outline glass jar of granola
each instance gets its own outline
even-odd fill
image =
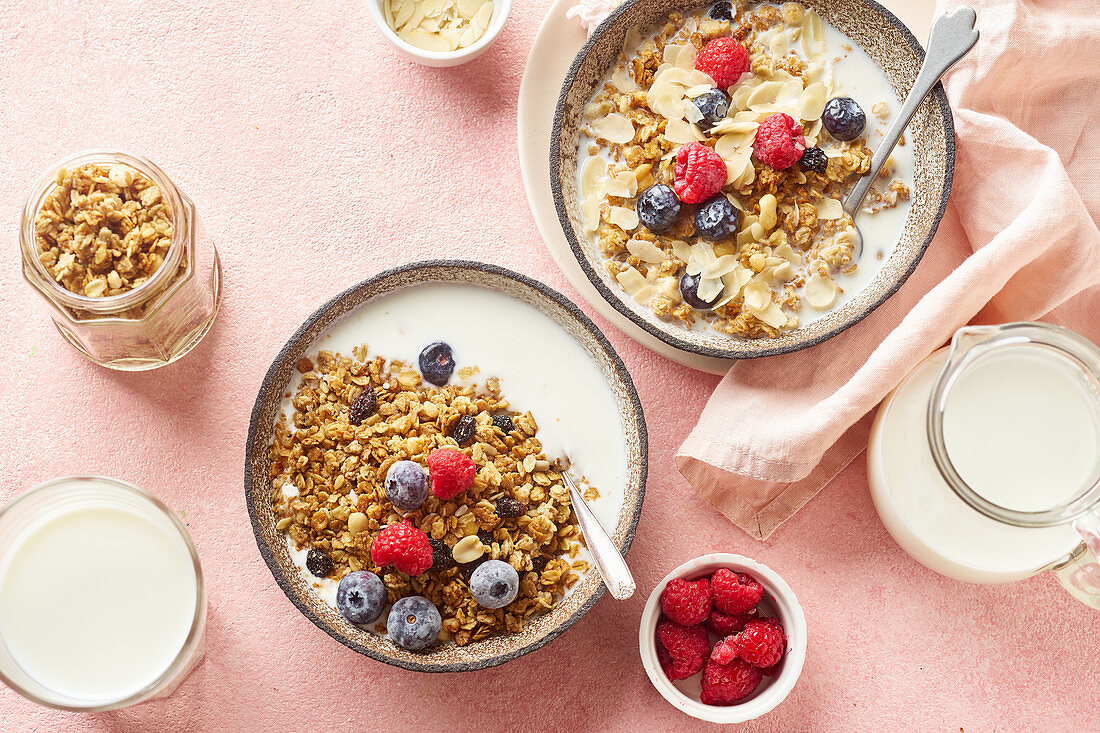
[[[136,371],[160,367],[179,359],[200,342],[216,317],[219,295],[219,263],[215,246],[204,230],[194,205],[156,165],[141,156],[106,150],[89,150],[54,166],[33,188],[23,209],[20,234],[24,278],[52,305],[54,324],[66,339],[92,361],[112,369]]]

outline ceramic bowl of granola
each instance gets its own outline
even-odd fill
[[[583,543],[561,473],[567,469],[623,553],[629,549],[641,508],[646,480],[647,442],[644,416],[629,374],[605,337],[574,304],[541,283],[499,267],[475,262],[429,261],[389,270],[345,291],[315,312],[281,350],[264,380],[250,420],[245,473],[246,500],[260,551],[284,593],[313,623],[346,646],[375,659],[420,672],[472,671],[504,663],[543,646],[569,628],[599,599],[605,589]]]
[[[637,325],[676,348],[712,357],[747,358],[787,353],[819,343],[860,321],[895,292],[915,268],[937,228],[949,194],[954,162],[954,137],[950,111],[941,86],[925,101],[854,219],[841,207],[847,192],[869,168],[871,156],[915,78],[924,54],[920,44],[897,18],[872,0],[806,0],[802,3],[704,2],[697,0],[626,0],[594,33],[573,62],[561,92],[551,137],[550,178],[560,223],[579,265],[604,298]],[[865,242],[859,251],[854,234],[856,224]]]

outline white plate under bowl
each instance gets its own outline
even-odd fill
[[[576,4],[576,0],[556,0],[551,7],[536,37],[528,58],[521,85],[518,104],[518,147],[524,185],[536,225],[552,257],[573,286],[597,312],[634,340],[658,354],[689,367],[714,374],[724,374],[736,361],[703,356],[675,348],[645,331],[605,300],[584,273],[572,252],[559,222],[549,181],[549,144],[555,109],[565,75],[587,37],[578,21],[566,17],[567,9]],[[927,37],[935,7],[935,0],[881,0],[882,4],[891,10],[922,39]]]

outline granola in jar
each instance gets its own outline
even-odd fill
[[[912,164],[912,149],[901,145],[879,176],[860,213],[860,229],[871,246],[857,254],[852,218],[841,207],[847,191],[870,167],[872,148],[899,105],[882,71],[844,36],[800,3],[775,4],[718,3],[691,13],[675,13],[648,34],[629,33],[618,61],[584,111],[578,163],[578,186],[582,228],[601,253],[602,265],[628,296],[664,318],[691,328],[709,328],[741,338],[774,337],[797,328],[842,304],[870,280],[899,238],[908,210]]]

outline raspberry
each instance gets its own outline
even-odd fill
[[[717,87],[724,90],[734,85],[745,72],[749,71],[751,66],[748,51],[742,44],[730,37],[723,37],[710,40],[697,55],[695,68],[711,77]]]
[[[736,639],[738,656],[746,662],[758,668],[768,668],[778,664],[782,656],[786,641],[784,632],[780,624],[772,619],[750,621],[742,632],[737,635]]]
[[[781,112],[770,115],[759,124],[754,145],[754,152],[760,162],[776,170],[784,170],[800,160],[806,147],[800,124],[787,114]]]
[[[678,578],[670,581],[660,596],[660,604],[663,612],[673,622],[686,626],[700,624],[707,619],[711,609],[711,595],[710,582],[704,579],[693,582]]]
[[[681,146],[677,154],[675,168],[675,192],[684,203],[701,203],[720,191],[727,181],[728,171],[725,161],[712,149],[698,142],[692,142]]]
[[[686,679],[700,671],[703,667],[710,651],[709,639],[706,630],[701,625],[685,626],[669,621],[662,621],[657,628],[658,652],[662,647],[668,652],[669,665],[662,661],[662,667],[670,680]]]
[[[447,448],[435,449],[429,456],[427,460],[430,476],[432,493],[440,499],[449,500],[472,487],[477,468],[470,458],[458,450]]]
[[[722,612],[728,614],[743,614],[754,608],[763,596],[763,588],[760,583],[747,574],[741,573],[735,573],[725,568],[721,568],[714,573],[711,578],[711,586],[715,606]]]
[[[714,661],[723,664],[728,664],[738,657],[738,648],[735,636],[728,636],[715,644],[711,652],[710,658]]]
[[[741,631],[747,622],[755,618],[756,610],[752,609],[744,613],[734,614],[727,614],[717,609],[713,609],[705,622],[708,630],[717,636],[723,637],[733,635]]]
[[[391,564],[399,571],[411,576],[420,575],[433,566],[433,549],[426,534],[406,521],[386,527],[374,538],[371,548],[371,557],[373,562],[380,567]]]
[[[730,664],[721,664],[712,660],[706,663],[702,677],[701,702],[710,705],[729,705],[747,697],[755,691],[762,679],[761,671],[736,658]]]

